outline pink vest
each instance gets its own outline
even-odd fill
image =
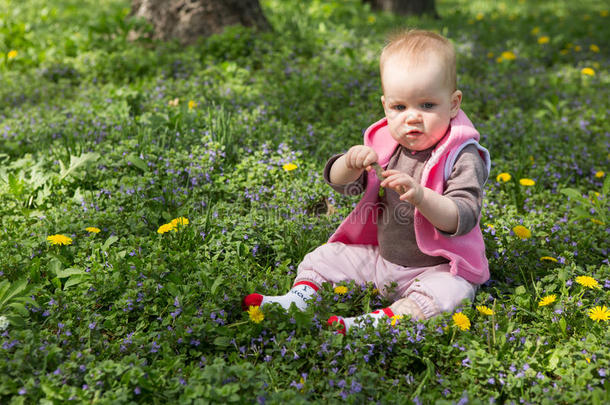
[[[450,273],[460,276],[474,284],[481,284],[489,279],[489,270],[482,233],[478,223],[470,232],[462,236],[448,237],[440,233],[416,208],[414,214],[414,221],[416,240],[419,248],[424,254],[446,257],[450,262]],[[479,134],[463,111],[459,110],[457,116],[451,120],[448,132],[438,143],[424,167],[422,175],[421,184],[441,194],[444,190],[445,182],[449,176],[458,153],[467,145],[474,144],[478,149],[487,166],[487,174],[490,170],[490,160],[488,151],[478,144]],[[368,173],[367,186],[364,195],[353,211],[342,222],[328,242],[341,242],[347,244],[363,244],[378,245],[377,234],[378,195],[380,182],[373,170]],[[364,134],[364,144],[371,147],[377,152],[380,166],[386,167],[395,149],[398,145],[391,135],[387,126],[387,120],[383,118],[369,127]]]

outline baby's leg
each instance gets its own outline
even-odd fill
[[[470,283],[461,277],[452,275],[448,270],[448,266],[435,266],[419,275],[415,281],[407,289],[402,298],[393,303],[390,307],[396,315],[408,315],[418,320],[430,318],[444,312],[453,312],[461,303],[465,299],[474,300],[476,289],[476,285]]]
[[[373,326],[384,320],[405,316],[415,320],[428,319],[443,312],[451,312],[466,298],[474,300],[476,286],[468,282],[461,277],[450,275],[448,264],[431,267],[420,273],[404,292],[403,296],[387,308],[356,317],[348,318],[333,316],[328,321],[329,326],[336,322],[340,324],[338,332],[343,334],[353,326],[364,325],[364,321],[368,318],[372,321]]]
[[[372,281],[376,261],[380,258],[377,247],[366,245],[346,245],[342,243],[328,243],[320,246],[305,256],[303,260],[298,266],[296,279],[292,288],[287,294],[276,296],[266,296],[256,293],[250,294],[243,299],[242,305],[245,310],[252,306],[260,306],[274,302],[279,304],[287,310],[293,302],[301,310],[306,309],[310,300],[324,282],[337,283],[343,281],[353,280],[358,283]]]

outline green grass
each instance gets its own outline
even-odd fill
[[[0,315],[11,322],[0,335],[0,403],[304,403],[308,402],[453,403],[609,403],[609,321],[593,321],[588,312],[596,306],[609,306],[610,268],[608,261],[609,34],[608,13],[602,2],[521,1],[517,2],[437,1],[441,20],[374,13],[357,1],[265,0],[262,5],[276,32],[263,34],[236,26],[187,48],[174,43],[128,42],[131,29],[147,29],[144,23],[127,19],[128,1],[0,1]],[[382,116],[377,60],[387,32],[405,26],[437,30],[452,39],[458,52],[459,86],[464,94],[463,108],[478,128],[493,160],[481,221],[493,278],[461,310],[471,321],[470,331],[456,328],[449,313],[418,324],[407,321],[339,336],[324,326],[330,314],[355,315],[388,304],[369,286],[348,285],[349,293],[341,297],[325,285],[319,301],[303,313],[264,307],[264,321],[253,324],[239,306],[247,292],[284,293],[290,286],[302,256],[324,242],[358,199],[336,195],[322,180],[321,171],[327,158],[361,141],[362,130]],[[182,216],[190,221],[175,232],[157,233],[160,226]],[[72,238],[68,246],[51,245],[46,238],[57,233]],[[587,288],[575,281],[578,276],[594,277],[600,288]],[[532,234],[522,241],[512,229],[521,224]],[[482,315],[475,306],[492,307],[494,316]],[[541,299],[555,294],[552,304],[539,307]],[[534,186],[521,186],[522,178],[534,179]],[[510,173],[511,181],[497,180],[500,173]],[[337,212],[326,216],[326,204],[332,204]],[[295,171],[282,170],[286,163],[297,164]]]

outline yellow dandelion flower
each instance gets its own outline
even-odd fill
[[[595,178],[601,178],[605,176],[605,172],[603,171],[597,171],[595,174]]]
[[[471,325],[469,318],[464,314],[460,312],[456,312],[452,317],[454,325],[461,329],[462,330],[469,330],[469,329]]]
[[[595,45],[596,44],[591,44],[589,48],[591,51],[596,53],[600,52],[600,50],[599,46]]]
[[[558,260],[556,258],[548,256],[542,256],[544,257],[540,257],[540,261],[547,261],[558,262]]]
[[[175,229],[175,227],[174,225],[170,223],[167,223],[162,225],[158,228],[157,233],[162,234],[169,232]]]
[[[574,51],[576,52],[580,52],[582,49],[583,48],[579,45],[575,45],[574,47]]]
[[[503,62],[503,58],[501,56],[496,58],[496,62],[499,63]]]
[[[542,36],[538,38],[538,43],[541,44],[545,44],[549,43],[550,39],[548,36]]]
[[[491,229],[495,229],[494,225],[489,223],[484,224],[487,225],[485,226]]]
[[[531,30],[531,34],[533,35],[537,35],[540,31],[540,28],[539,27],[535,27]]]
[[[9,60],[13,59],[17,57],[18,53],[16,50],[12,50],[7,53],[7,57]]]
[[[259,306],[250,306],[247,312],[251,321],[255,323],[259,323],[263,321],[264,319],[264,315]]]
[[[608,10],[603,10],[599,12],[600,16],[605,17],[607,17],[609,14]]]
[[[492,309],[487,307],[488,306],[476,306],[476,308],[481,314],[490,316],[495,314],[495,313]]]
[[[99,233],[100,231],[100,229],[96,227],[89,227],[85,228],[86,231],[92,233]]]
[[[600,288],[599,283],[593,278],[589,276],[577,276],[575,280],[577,283],[585,287],[590,288]]]
[[[523,186],[531,186],[535,185],[535,181],[531,179],[527,178],[523,178],[519,180],[519,183]]]
[[[504,60],[515,60],[516,58],[516,54],[511,51],[504,51],[503,53],[502,51],[501,58]]]
[[[190,111],[195,108],[197,107],[197,103],[195,101],[191,100],[188,103],[188,110]]]
[[[569,50],[565,49],[561,49],[563,50],[560,50],[560,54],[563,55],[565,55],[569,53]]]
[[[53,245],[68,245],[72,244],[72,240],[70,237],[60,234],[56,234],[47,237],[47,241]]]
[[[494,57],[494,53],[492,52],[488,52],[487,55],[488,58],[490,59]]]
[[[376,19],[375,16],[369,16],[367,19],[370,24],[375,23]]]
[[[342,295],[346,294],[348,292],[348,288],[345,286],[338,286],[334,288],[334,292],[337,294]]]
[[[596,306],[596,307],[589,309],[589,317],[593,320],[598,322],[602,321],[606,321],[610,319],[610,310],[605,306]]]
[[[373,295],[379,295],[379,290],[376,288],[374,288],[371,293]]]
[[[395,326],[398,321],[403,318],[403,315],[395,315],[391,317],[391,325],[394,326]]]
[[[589,76],[593,76],[595,75],[595,71],[592,68],[586,67],[581,70],[581,74]]]
[[[605,225],[605,223],[601,221],[594,218],[590,218],[591,222],[592,222],[598,225]]]
[[[521,225],[517,225],[519,226],[516,226],[512,229],[516,236],[523,240],[530,238],[532,235],[530,230],[525,227]]]
[[[506,182],[510,181],[512,177],[511,176],[509,173],[501,173],[496,177],[496,181],[501,182]]]
[[[189,224],[189,220],[187,218],[183,217],[179,217],[174,219],[169,223],[174,227],[178,227],[178,225],[183,226],[185,226]]]
[[[287,163],[282,166],[283,170],[287,171],[291,171],[296,169],[297,167],[297,165],[293,163]]]
[[[544,297],[539,301],[538,306],[540,307],[549,305],[556,301],[556,296],[555,294],[551,294]]]
[[[475,18],[477,19],[475,20],[481,21],[479,20],[483,20],[484,16],[484,14],[482,13],[478,13]]]

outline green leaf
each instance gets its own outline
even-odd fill
[[[559,321],[559,326],[565,336],[567,328],[567,323],[565,319],[565,318],[562,317]]]
[[[83,275],[78,275],[70,277],[64,285],[64,290],[65,290],[70,287],[83,283],[84,281],[88,281],[89,278],[87,273],[87,276]]]
[[[1,289],[2,294],[0,297],[0,308],[1,308],[14,298],[25,292],[27,287],[27,279],[21,279],[9,285],[7,289],[4,285]]]
[[[231,345],[231,338],[229,337],[222,336],[214,339],[214,345],[222,347],[227,347]]]
[[[29,312],[22,303],[14,302],[8,305],[13,308],[18,314],[24,317],[25,317],[29,316]]]
[[[77,268],[67,268],[69,269],[60,270],[56,272],[56,276],[59,278],[64,278],[69,277],[75,275],[88,274],[85,270]]]
[[[102,247],[103,252],[104,251],[107,251],[109,247],[119,239],[117,236],[112,235],[106,240]]]
[[[524,286],[518,286],[515,290],[515,295],[524,295],[526,294],[526,290]]]
[[[569,197],[574,200],[581,201],[581,202],[586,200],[586,199],[582,197],[581,192],[575,189],[571,188],[565,188],[560,190],[561,193]]]
[[[94,152],[90,153],[86,153],[81,155],[77,157],[73,156],[70,157],[70,166],[66,169],[60,161],[60,176],[59,180],[60,182],[68,176],[74,173],[76,170],[90,161],[94,161],[98,159],[100,155],[97,153]]]
[[[221,276],[218,276],[215,280],[210,289],[210,293],[214,295],[217,289],[224,280],[225,279]]]
[[[148,167],[145,161],[144,161],[135,155],[131,154],[126,157],[126,158],[128,162],[129,162],[144,172],[148,172]]]

